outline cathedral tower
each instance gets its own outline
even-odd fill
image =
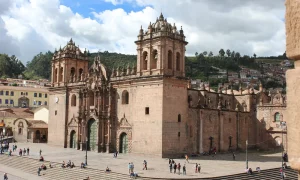
[[[185,77],[185,46],[189,43],[185,41],[185,37],[182,28],[178,31],[176,26],[169,24],[162,14],[157,19],[155,23],[150,23],[146,32],[141,28],[138,36],[138,40],[134,42],[137,44],[137,76],[159,75],[163,75],[179,77]]]

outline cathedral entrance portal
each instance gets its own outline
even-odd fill
[[[88,150],[89,150],[93,151],[96,150],[97,133],[97,124],[95,120],[94,119],[90,119],[88,123]]]
[[[122,133],[120,136],[120,147],[119,145],[120,149],[119,152],[122,153],[128,153],[128,138],[126,133]]]
[[[70,138],[70,148],[74,148],[75,150],[76,146],[76,133],[73,129],[73,131],[71,131]]]

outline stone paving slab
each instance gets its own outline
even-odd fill
[[[245,172],[245,153],[237,153],[235,162],[232,159],[232,154],[219,154],[213,157],[211,156],[203,156],[195,158],[190,158],[189,164],[183,159],[174,159],[176,163],[180,163],[182,165],[186,162],[187,174],[186,176],[170,173],[169,170],[168,159],[163,159],[155,156],[135,154],[119,154],[117,158],[113,158],[113,154],[102,153],[88,152],[88,167],[103,170],[108,166],[113,172],[128,174],[128,163],[133,162],[135,166],[134,171],[138,172],[139,175],[144,177],[163,178],[206,178],[240,173]],[[81,162],[85,162],[85,151],[78,150],[53,146],[47,144],[17,143],[18,149],[30,147],[30,158],[39,158],[39,151],[41,148],[45,160],[56,162],[69,161],[69,160],[73,161],[78,167]],[[258,166],[262,169],[267,169],[281,166],[281,154],[279,153],[272,154],[254,153],[248,153],[249,167],[254,169]],[[201,173],[195,173],[194,168],[196,163],[201,163]],[[143,160],[147,160],[148,164],[148,170],[142,170],[143,166]],[[12,153],[17,156],[18,151]]]
[[[43,180],[44,178],[36,176],[34,176],[31,174],[24,172],[20,170],[9,167],[2,164],[1,163],[0,170],[0,179],[3,179],[4,173],[4,172],[8,174],[8,179],[11,180],[24,180],[28,179],[33,180]]]

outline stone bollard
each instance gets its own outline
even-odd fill
[[[287,89],[287,120],[288,154],[290,164],[292,168],[298,171],[298,179],[300,180],[299,171],[300,173],[300,130],[299,132],[300,124],[300,71],[300,0],[286,0],[285,4],[286,6],[286,50],[287,56],[295,61],[295,69],[288,70],[286,73]]]

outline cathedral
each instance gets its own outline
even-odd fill
[[[95,57],[93,64],[89,67],[88,62],[87,51],[82,52],[72,39],[65,46],[54,53],[52,61],[51,86],[49,90],[49,110],[48,143],[62,147],[99,152],[111,152],[149,154],[164,157],[173,157],[186,154],[207,152],[213,148],[219,151],[227,151],[231,149],[245,149],[247,140],[249,145],[257,145],[267,133],[258,131],[263,119],[257,119],[257,105],[270,102],[261,85],[259,91],[249,87],[245,89],[234,90],[227,87],[220,87],[217,92],[213,91],[208,84],[201,84],[196,88],[192,88],[189,78],[185,77],[185,52],[187,43],[182,27],[178,30],[175,24],[171,26],[161,13],[155,23],[150,23],[147,29],[140,29],[135,43],[137,47],[137,58],[136,67],[132,67],[112,69],[107,69],[101,62],[100,56]]]

